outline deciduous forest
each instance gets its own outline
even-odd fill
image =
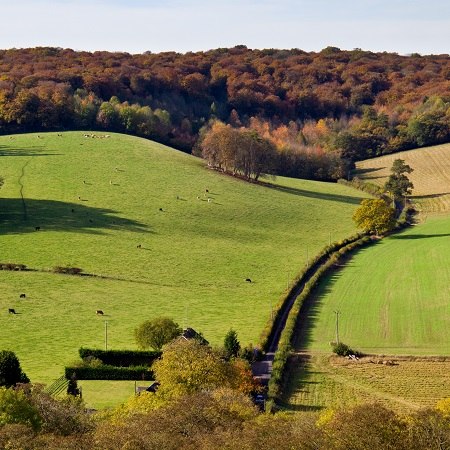
[[[402,150],[450,141],[450,55],[403,56],[393,53],[374,53],[359,49],[344,51],[330,46],[317,53],[298,50],[250,50],[245,45],[202,52],[145,54],[98,52],[79,52],[69,49],[45,47],[0,50],[0,133],[73,129],[100,129],[128,133],[156,140],[185,151],[209,157],[208,146],[201,145],[206,138],[214,138],[214,129],[224,132],[223,126],[213,127],[219,121],[242,132],[237,136],[270,152],[265,165],[249,168],[249,163],[232,164],[232,171],[241,166],[243,175],[256,177],[262,171],[297,177],[331,181],[344,176],[354,161]],[[214,162],[219,167],[226,166],[225,161]]]

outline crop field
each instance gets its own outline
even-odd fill
[[[152,142],[124,135],[95,133],[95,137],[84,137],[84,132],[69,132],[59,136],[55,133],[0,136],[0,174],[6,181],[0,192],[0,262],[22,263],[38,271],[20,272],[0,271],[0,347],[15,351],[31,381],[47,383],[61,375],[63,366],[77,359],[79,346],[104,348],[106,324],[108,348],[135,348],[133,330],[141,321],[160,315],[172,316],[181,326],[191,326],[202,332],[211,343],[219,344],[230,327],[236,329],[242,345],[256,341],[270,313],[271,308],[306,261],[331,240],[340,239],[355,232],[351,217],[362,193],[340,185],[279,178],[271,181],[273,188],[248,183],[208,170],[201,160]],[[70,276],[48,272],[54,266],[75,266],[94,276]],[[103,309],[105,316],[95,316],[96,309]],[[14,308],[19,314],[8,314],[8,308]]]
[[[318,352],[297,354],[294,370],[291,374],[291,382],[286,396],[289,400],[283,405],[288,409],[301,411],[310,410],[319,410],[323,408],[341,406],[349,406],[357,403],[374,402],[380,403],[401,413],[407,413],[421,408],[432,407],[440,400],[449,396],[448,387],[450,383],[450,360],[442,358],[433,359],[419,358],[384,358],[365,357],[356,362]],[[387,361],[393,365],[382,364]]]
[[[414,186],[412,199],[418,206],[423,215],[450,213],[450,143],[431,147],[397,153],[359,162],[356,165],[357,168],[356,175],[362,179],[372,182],[376,184],[383,185],[389,175],[392,164],[395,159],[404,159],[415,171],[408,175]]]

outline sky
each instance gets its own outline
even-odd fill
[[[359,48],[366,50],[396,52],[400,54],[450,54],[450,0],[226,0],[222,1],[204,0],[0,0],[0,49],[47,46],[93,51],[97,50],[122,51],[133,53],[171,51],[183,52],[206,50],[243,44],[250,48],[297,48],[307,51],[318,51],[328,46],[349,50]]]

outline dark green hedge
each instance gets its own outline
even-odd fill
[[[79,354],[82,359],[89,357],[94,357],[102,361],[104,365],[109,365],[122,367],[139,366],[149,366],[162,355],[160,351],[143,351],[121,350],[106,350],[83,348],[83,347],[79,349]]]
[[[311,277],[315,273],[316,269],[328,259],[330,255],[341,248],[358,240],[365,234],[359,233],[343,240],[334,242],[330,245],[323,248],[320,253],[310,260],[308,265],[302,269],[293,282],[292,287],[283,294],[273,309],[273,317],[269,319],[260,336],[259,341],[259,348],[263,351],[267,351],[268,344],[270,341],[283,312],[290,300],[297,290],[299,286]]]
[[[95,367],[65,367],[65,375],[66,379],[70,379],[75,372],[76,380],[153,380],[154,378],[153,372],[147,366],[125,367],[118,367],[106,365]]]
[[[360,248],[371,243],[372,239],[367,235],[355,241],[351,242],[329,255],[329,257],[326,262],[319,266],[314,274],[305,284],[304,288],[296,299],[292,308],[289,313],[285,328],[282,332],[276,353],[275,352],[268,392],[269,405],[272,405],[275,400],[280,397],[287,362],[291,352],[291,341],[298,321],[300,317],[300,311],[304,302],[318,284],[322,276],[337,263],[340,257],[358,248]]]

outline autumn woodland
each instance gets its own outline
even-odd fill
[[[393,53],[374,53],[357,49],[346,51],[330,46],[317,53],[298,50],[252,50],[242,45],[231,48],[221,48],[203,52],[144,54],[85,52],[50,47],[0,50],[0,131],[5,134],[17,132],[74,129],[100,129],[123,132],[153,139],[182,150],[207,157],[214,166],[249,177],[248,163],[242,163],[242,156],[231,161],[212,159],[207,147],[201,145],[206,135],[218,130],[224,133],[226,128],[214,124],[219,122],[239,132],[233,136],[246,138],[252,153],[256,147],[267,152],[262,168],[264,172],[321,180],[335,180],[344,176],[355,161],[408,149],[446,142],[450,137],[450,60],[448,55],[422,56],[418,54],[403,56]]]

